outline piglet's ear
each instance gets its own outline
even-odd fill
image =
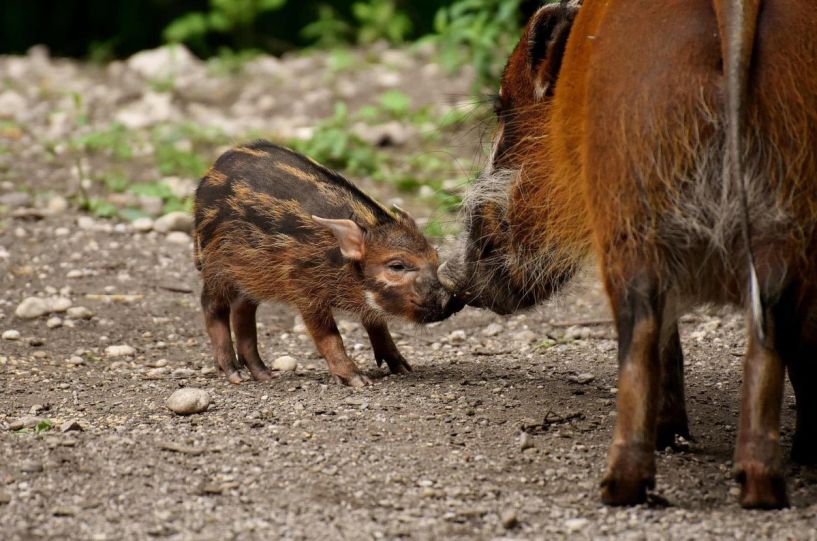
[[[311,216],[315,221],[321,225],[329,229],[335,236],[338,241],[342,255],[349,260],[357,261],[361,261],[365,254],[365,248],[363,231],[355,222],[345,219],[326,219],[315,216]]]

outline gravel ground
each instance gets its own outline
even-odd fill
[[[10,140],[11,153],[3,156],[4,196],[32,186],[54,193],[7,206],[0,216],[0,527],[3,539],[395,539],[551,539],[556,538],[709,539],[732,538],[817,539],[817,470],[789,465],[790,510],[750,513],[737,507],[737,487],[731,479],[731,457],[736,430],[743,331],[741,318],[730,311],[702,310],[684,318],[681,331],[686,355],[688,404],[694,440],[679,450],[658,452],[657,492],[652,505],[626,509],[604,508],[597,497],[613,423],[616,377],[615,338],[599,282],[590,272],[560,298],[534,312],[505,318],[469,308],[443,323],[423,328],[394,322],[395,340],[416,371],[395,378],[376,368],[363,329],[351,319],[340,324],[348,348],[376,385],[358,391],[335,385],[291,309],[267,305],[260,310],[261,355],[269,362],[290,355],[298,365],[265,384],[248,382],[236,387],[214,372],[196,298],[201,283],[193,270],[190,239],[181,223],[168,233],[88,217],[60,200],[68,175],[65,162],[37,151],[36,124],[51,116],[44,112]],[[211,400],[206,412],[181,417],[167,409],[166,400],[179,388],[204,389]],[[111,77],[92,68],[50,62],[49,74],[67,71],[66,80],[91,81]],[[793,430],[793,397],[787,388],[782,444],[789,449]],[[36,66],[36,58],[0,60],[8,75],[9,65]],[[13,212],[34,204],[50,212]],[[437,87],[462,85],[442,78]],[[381,198],[395,194],[380,186]]]

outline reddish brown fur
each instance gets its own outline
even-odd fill
[[[747,507],[778,507],[786,504],[785,489],[778,463],[779,418],[783,367],[787,365],[798,399],[798,425],[793,455],[802,460],[817,461],[817,401],[806,389],[817,379],[814,302],[817,285],[817,93],[817,9],[804,0],[766,0],[762,2],[730,0],[585,0],[571,29],[555,89],[542,92],[551,56],[537,67],[531,46],[556,7],[547,7],[535,17],[508,63],[502,85],[499,140],[490,173],[477,185],[469,209],[470,240],[467,247],[462,295],[472,303],[505,312],[544,300],[589,257],[599,263],[619,329],[620,354],[619,413],[602,499],[611,504],[638,503],[654,480],[653,449],[664,411],[660,405],[670,392],[682,405],[668,415],[683,415],[682,381],[666,379],[681,355],[671,344],[682,310],[702,302],[749,304],[748,252],[742,233],[741,193],[745,193],[766,329],[750,321],[750,346],[746,357],[741,425],[736,454],[736,470],[743,485],[741,503]],[[727,116],[727,86],[740,78],[725,78],[724,59],[740,45],[749,89],[741,95],[741,117]],[[724,175],[728,124],[741,121],[742,166],[747,178],[745,188]],[[494,179],[504,169],[509,182],[503,186]],[[748,17],[741,27],[736,15],[745,9]],[[729,41],[738,34],[749,42]]]

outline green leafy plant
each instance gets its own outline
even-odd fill
[[[133,156],[133,151],[131,141],[131,132],[123,125],[119,123],[113,123],[105,129],[89,132],[76,138],[72,142],[72,146],[76,149],[85,152],[104,152],[119,160],[130,160]]]
[[[317,9],[318,16],[315,21],[305,26],[301,31],[301,35],[307,39],[314,42],[314,46],[320,48],[332,49],[350,43],[352,36],[354,35],[352,26],[341,18],[333,7],[327,4],[320,4]]]
[[[521,0],[458,0],[450,6],[439,9],[434,24],[435,35],[431,39],[438,44],[440,51],[440,61],[450,70],[456,69],[466,63],[473,65],[476,71],[475,90],[480,91],[485,87],[495,87],[507,57],[518,40],[520,27],[519,12]]]
[[[370,44],[382,39],[392,43],[403,43],[412,30],[413,26],[409,17],[403,12],[398,10],[394,0],[370,0],[365,2],[357,2],[352,5],[352,12],[358,23],[357,42],[363,45]]]
[[[206,12],[190,12],[173,21],[165,29],[163,33],[165,40],[172,42],[182,42],[190,45],[201,52],[208,52],[208,48],[205,39],[209,33],[215,33],[228,34],[235,38],[237,48],[241,50],[253,47],[256,42],[256,21],[262,15],[279,9],[285,5],[287,0],[209,0],[210,11]]]

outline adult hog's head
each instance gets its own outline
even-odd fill
[[[395,207],[393,213],[394,219],[363,230],[355,221],[344,219],[325,219],[313,215],[314,220],[331,231],[337,239],[342,257],[355,263],[361,278],[362,295],[375,317],[397,316],[419,323],[428,323],[444,319],[463,308],[463,303],[448,292],[438,279],[439,258],[436,250],[420,231],[413,218],[403,210]]]
[[[525,210],[544,206],[530,200],[524,185],[524,175],[541,175],[543,169],[532,166],[532,162],[546,160],[541,150],[544,130],[548,120],[550,105],[572,23],[581,2],[563,2],[542,7],[531,18],[518,44],[508,60],[494,105],[497,121],[497,126],[490,163],[470,190],[464,202],[466,237],[462,253],[448,260],[440,270],[440,279],[454,295],[472,306],[488,308],[502,315],[534,305],[548,296],[570,276],[549,275],[543,280],[539,269],[546,255],[536,251],[530,231],[522,222],[537,219]]]

